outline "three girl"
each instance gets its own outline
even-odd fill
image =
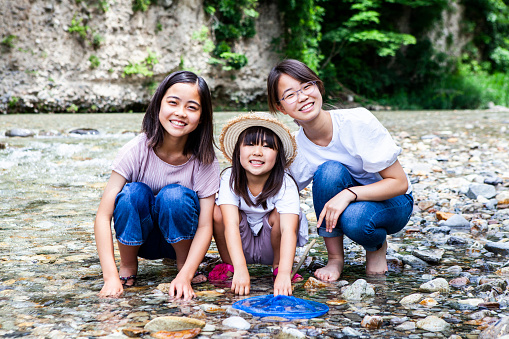
[[[301,189],[305,188],[312,180],[313,201],[317,220],[318,233],[324,238],[328,253],[328,264],[314,273],[317,278],[326,281],[333,281],[339,278],[343,269],[343,234],[366,248],[366,274],[384,274],[387,270],[386,254],[387,246],[386,235],[398,232],[406,225],[413,208],[413,201],[410,182],[397,158],[402,149],[394,143],[388,132],[372,114],[364,108],[346,109],[326,111],[322,108],[324,89],[323,83],[316,74],[304,64],[296,60],[284,60],[272,69],[267,79],[269,109],[272,113],[281,112],[293,118],[301,126],[296,136],[299,153],[289,170]]]
[[[195,276],[196,271],[210,245],[212,235],[214,200],[219,187],[219,165],[214,152],[211,96],[206,82],[192,72],[183,71],[169,74],[159,86],[150,103],[142,122],[142,133],[123,146],[113,163],[111,176],[107,184],[99,206],[95,222],[95,237],[104,279],[104,284],[99,296],[120,296],[124,288],[135,284],[139,257],[148,259],[175,258],[179,272],[170,285],[169,295],[173,297],[189,299],[195,296],[191,283],[205,281],[206,277],[202,275]],[[119,273],[116,267],[111,227],[112,217],[121,258]]]
[[[223,263],[216,266],[209,274],[209,280],[226,280],[233,273],[231,289],[235,294],[246,295],[250,293],[250,276],[246,264],[258,263],[272,265],[274,280],[274,295],[292,295],[292,282],[303,280],[300,275],[291,276],[293,262],[297,246],[303,246],[307,241],[308,226],[306,218],[300,215],[300,205],[297,187],[293,180],[285,171],[295,158],[296,154],[295,140],[286,126],[267,114],[254,113],[240,116],[230,121],[225,125],[219,138],[221,149],[226,159],[232,162],[232,167],[226,170],[222,177],[214,214],[214,238]]]

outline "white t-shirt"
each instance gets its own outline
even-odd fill
[[[297,246],[301,246],[305,245],[308,239],[308,225],[306,217],[300,213],[300,203],[299,194],[295,183],[289,175],[285,174],[283,183],[279,192],[274,196],[270,197],[266,200],[268,209],[264,209],[261,205],[257,206],[248,206],[244,199],[235,194],[230,187],[231,168],[227,168],[221,178],[219,192],[216,202],[217,205],[234,205],[246,214],[248,223],[254,235],[258,235],[263,225],[263,216],[275,208],[281,214],[293,214],[300,215],[299,233],[297,239]],[[253,196],[248,188],[249,196],[254,203],[257,197]]]
[[[367,185],[382,180],[379,172],[389,167],[394,163],[401,152],[401,148],[397,146],[387,130],[370,111],[364,108],[354,108],[352,109],[343,109],[330,111],[332,121],[333,133],[331,142],[326,146],[319,146],[308,139],[304,132],[302,127],[297,131],[295,136],[298,147],[298,154],[290,169],[290,173],[296,181],[300,191],[311,182],[318,167],[325,162],[331,160],[340,162],[347,168],[354,179],[362,185]],[[412,191],[411,184],[407,175],[408,187],[407,194]]]

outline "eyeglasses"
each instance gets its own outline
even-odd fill
[[[288,104],[292,104],[296,102],[298,98],[299,92],[300,92],[305,95],[309,95],[313,93],[316,87],[316,81],[312,81],[305,83],[301,86],[300,90],[287,92],[279,101],[284,101]]]

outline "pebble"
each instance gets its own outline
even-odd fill
[[[433,316],[427,316],[425,319],[417,321],[416,326],[418,328],[429,331],[436,332],[441,332],[447,330],[450,326],[446,321],[442,319],[432,315]]]
[[[421,285],[419,288],[420,291],[429,292],[449,292],[449,285],[447,281],[443,278],[436,278]]]
[[[237,329],[242,330],[247,330],[251,327],[250,323],[243,318],[238,316],[234,316],[226,319],[222,321],[222,325],[228,327]]]
[[[374,297],[375,295],[374,289],[363,279],[357,279],[351,286],[346,286],[342,292],[342,297],[346,300],[360,300],[368,298]]]

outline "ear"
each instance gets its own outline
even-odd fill
[[[282,113],[286,115],[287,115],[287,113],[281,104],[276,104],[276,108]]]

